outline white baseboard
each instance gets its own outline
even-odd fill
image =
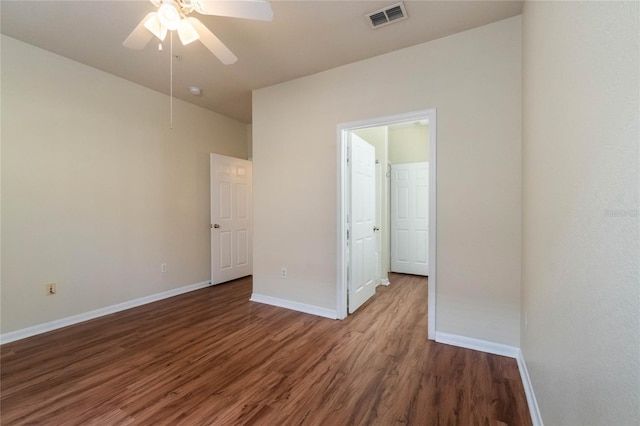
[[[531,381],[528,372],[524,358],[521,350],[518,350],[517,360],[518,366],[526,397],[530,413],[533,426],[543,426],[542,418]]]
[[[440,332],[436,332],[436,342],[447,344],[451,345],[480,351],[497,355],[505,356],[513,358],[517,358],[519,352],[519,348],[511,346],[488,341]]]
[[[30,327],[18,330],[0,335],[0,345],[51,331],[68,326],[132,308],[168,298],[189,292],[210,286],[210,280],[198,283],[135,299],[114,305],[71,316]]]
[[[250,300],[256,302],[270,305],[319,316],[332,319],[337,319],[337,310],[325,308],[284,299],[253,293]]]
[[[390,284],[390,282],[388,278],[383,278],[382,280],[381,278],[380,285],[389,286]]]

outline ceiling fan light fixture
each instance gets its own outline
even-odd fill
[[[167,33],[167,29],[160,21],[156,13],[151,13],[144,23],[144,27],[162,41],[165,39]]]
[[[238,59],[224,43],[219,39],[198,19],[190,15],[193,11],[201,14],[257,20],[270,21],[274,15],[268,0],[149,0],[158,8],[143,17],[134,29],[124,41],[123,46],[130,49],[141,50],[150,42],[154,35],[161,41],[165,39],[168,31],[177,31],[182,44],[188,44],[196,40],[200,40],[204,46],[224,64],[229,65],[235,63]],[[157,48],[162,51],[162,44]]]
[[[158,8],[157,15],[160,23],[169,30],[175,30],[179,27],[181,20],[180,13],[174,4],[170,1],[164,3]]]
[[[199,39],[199,35],[195,28],[191,24],[187,19],[182,19],[178,27],[177,31],[180,39],[183,45],[186,45],[194,41]]]

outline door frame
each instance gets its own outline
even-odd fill
[[[348,181],[347,160],[348,132],[362,128],[375,127],[413,121],[429,120],[429,265],[428,292],[428,339],[435,340],[436,326],[436,309],[437,255],[436,251],[437,229],[437,184],[436,180],[437,174],[437,119],[436,108],[429,109],[338,124],[337,128],[337,162],[337,198],[337,233],[336,237],[337,247],[337,287],[336,310],[338,319],[344,319],[347,315],[347,238],[346,240],[348,226],[346,216],[348,210],[347,187]]]

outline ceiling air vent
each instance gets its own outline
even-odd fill
[[[379,10],[369,13],[365,15],[373,29],[383,26],[406,19],[408,16],[404,4],[401,2],[389,6]]]

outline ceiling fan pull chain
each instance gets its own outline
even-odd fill
[[[173,129],[173,58],[173,31],[171,31],[170,34],[170,90],[170,129]]]

